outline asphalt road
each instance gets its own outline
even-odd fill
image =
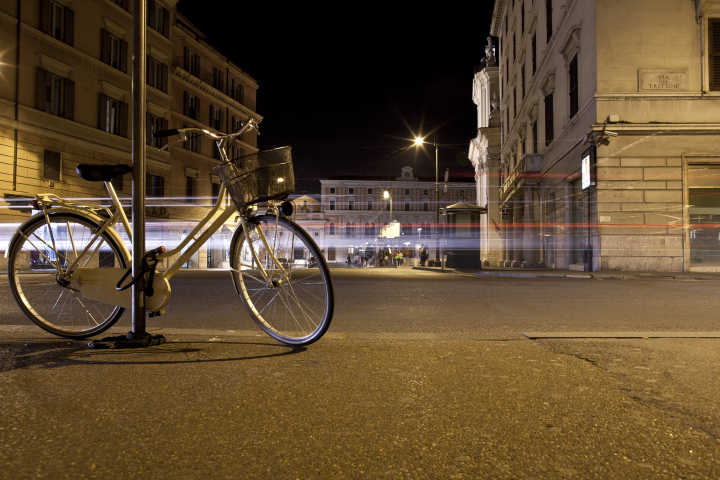
[[[720,309],[720,282],[671,280],[660,278],[633,279],[531,278],[445,274],[405,268],[391,269],[361,269],[333,268],[332,272],[336,293],[336,308],[331,331],[346,334],[433,334],[456,335],[460,338],[492,338],[515,337],[523,332],[648,331],[718,331],[717,314]],[[230,330],[250,330],[256,328],[237,297],[228,273],[221,271],[181,271],[171,282],[172,294],[166,315],[148,321],[148,327]],[[11,298],[4,275],[0,280],[0,325],[30,324]],[[130,329],[130,315],[127,311],[118,325]]]
[[[0,470],[10,478],[720,478],[720,347],[717,331],[718,282],[653,279],[620,280],[484,277],[401,269],[332,269],[338,304],[328,337],[304,349],[288,349],[259,333],[235,297],[227,272],[181,272],[172,283],[173,296],[166,315],[148,322],[150,329],[163,329],[169,343],[143,351],[90,351],[84,344],[48,336],[25,320],[0,286]],[[130,319],[124,318],[118,331],[127,331]],[[547,338],[575,331],[571,338]],[[535,340],[521,335],[535,331]]]

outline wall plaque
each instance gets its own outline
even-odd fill
[[[642,69],[638,71],[639,92],[682,92],[687,91],[687,85],[688,69],[650,69],[646,70]]]

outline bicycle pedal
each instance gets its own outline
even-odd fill
[[[148,318],[151,318],[163,315],[167,312],[164,310],[159,310],[157,311],[156,311],[148,313]]]

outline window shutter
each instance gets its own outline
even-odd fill
[[[65,93],[64,102],[65,100],[64,109],[64,117],[70,120],[74,120],[74,104],[75,82],[69,79],[64,79],[65,90],[64,95]]]
[[[161,119],[161,126],[162,130],[167,130],[168,128],[168,120],[164,119]],[[159,139],[159,145],[160,147],[164,146],[167,143],[168,139],[167,137],[164,137]]]
[[[163,32],[162,32],[165,37],[169,37],[169,12],[168,10],[164,8],[163,11]]]
[[[148,0],[148,25],[152,28],[154,28],[155,22],[155,0]]]
[[[720,19],[713,19],[709,21],[709,56],[710,60],[709,65],[710,91],[720,91]]]
[[[163,63],[161,67],[162,75],[162,91],[167,93],[168,91],[168,66],[164,64]]]
[[[38,110],[45,111],[46,109],[47,95],[47,76],[48,72],[44,69],[38,67],[36,74],[36,107]]]
[[[190,71],[190,67],[189,50],[186,46],[184,49],[184,63],[183,65],[185,70],[192,74],[193,72]]]
[[[110,61],[109,49],[110,41],[110,36],[108,31],[104,29],[101,32],[101,62],[108,64]]]
[[[153,84],[152,80],[153,70],[152,65],[153,67],[153,60],[151,56],[147,55],[146,58],[146,84],[151,85]]]
[[[189,110],[188,112],[189,106],[189,92],[185,90],[183,100],[183,112],[185,116],[189,116]]]
[[[99,129],[103,131],[107,131],[106,119],[107,115],[107,95],[100,93],[99,118]]]
[[[128,104],[124,102],[119,102],[119,119],[118,134],[123,137],[128,137]]]
[[[545,130],[546,146],[550,144],[554,138],[554,130],[553,107],[553,94],[551,93],[545,97]]]
[[[121,72],[128,73],[128,66],[127,62],[128,54],[128,42],[121,40],[120,64]]]
[[[40,29],[43,33],[50,34],[50,26],[51,18],[50,5],[49,0],[41,0],[40,5]]]
[[[148,113],[146,113],[146,139],[145,144],[147,145],[151,145],[153,131],[152,130],[152,115]]]
[[[65,7],[65,37],[64,42],[72,47],[74,44],[74,11],[70,10],[69,8]]]

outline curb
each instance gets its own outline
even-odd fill
[[[413,267],[413,270],[419,270],[430,271],[440,273],[449,273],[466,274],[478,276],[518,277],[523,278],[559,278],[592,279],[603,280],[607,279],[626,280],[633,280],[649,278],[660,279],[684,281],[720,281],[720,275],[714,275],[678,274],[667,272],[628,274],[623,273],[591,272],[563,273],[562,271],[532,272],[504,271],[472,271],[460,272],[451,268],[445,268],[444,272],[435,267],[418,267]]]

